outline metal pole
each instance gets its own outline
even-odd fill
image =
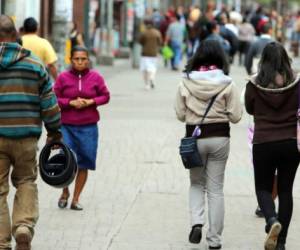
[[[139,44],[138,39],[140,35],[140,28],[142,20],[139,17],[135,16],[134,25],[134,30],[133,43],[132,60],[132,67],[134,68],[138,68],[140,64],[140,63],[141,45]]]
[[[90,4],[89,0],[85,0],[84,3],[84,32],[83,30],[84,38],[84,42],[87,48],[90,48],[90,40],[89,23],[89,10]]]
[[[100,8],[101,6],[100,13],[100,18],[101,26],[100,24],[101,29],[100,36],[100,53],[101,55],[105,53],[105,41],[104,43],[105,36],[106,24],[105,17],[106,1],[107,0],[100,0],[101,2]]]
[[[68,20],[68,12],[70,15],[70,10],[68,10],[68,6],[73,6],[70,2],[70,0],[66,1],[55,0],[54,5],[53,29],[53,33],[52,38],[53,46],[57,54],[58,58],[57,67],[59,73],[65,69],[65,63],[64,59],[65,55],[65,50],[66,42],[68,35],[68,25],[67,27]]]
[[[116,55],[120,58],[129,58],[130,56],[130,49],[128,45],[127,33],[128,31],[128,0],[124,0],[121,9],[121,13],[122,11],[121,18],[121,23],[119,27],[119,32],[121,40],[121,45],[118,49],[118,54]]]
[[[113,65],[114,57],[113,59],[112,46],[112,41],[113,41],[112,37],[113,31],[113,1],[111,0],[102,0],[101,3],[101,48],[100,53],[98,57],[98,63],[100,64],[109,65]]]
[[[113,35],[113,1],[108,1],[107,11],[108,15],[107,28],[107,39],[108,37],[107,46],[107,54],[108,56],[112,56],[113,54]]]
[[[126,47],[128,47],[127,34],[127,13],[128,9],[127,8],[128,2],[129,1],[125,0],[123,6],[123,15],[122,19],[123,17],[122,23],[123,21],[123,27],[124,27],[122,31],[122,45]],[[121,28],[120,31],[121,33]]]

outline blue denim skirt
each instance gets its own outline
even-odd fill
[[[91,124],[87,125],[62,125],[63,142],[73,150],[76,155],[79,169],[95,170],[96,166],[96,162],[98,143],[98,128],[97,124]]]

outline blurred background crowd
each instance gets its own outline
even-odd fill
[[[298,1],[276,0],[247,1],[235,0],[135,0],[70,0],[66,1],[34,0],[0,0],[0,13],[12,16],[21,32],[23,21],[28,17],[33,17],[39,22],[39,35],[51,41],[59,58],[59,64],[64,65],[67,52],[66,48],[74,30],[82,35],[85,46],[94,53],[97,62],[112,65],[115,57],[132,57],[132,65],[136,68],[139,64],[139,58],[141,49],[138,40],[140,35],[145,29],[144,20],[152,20],[155,28],[160,31],[165,43],[167,29],[173,23],[178,21],[184,28],[184,34],[181,47],[183,54],[190,57],[200,41],[215,32],[222,37],[228,45],[226,48],[232,61],[236,53],[244,54],[247,49],[248,44],[261,34],[263,25],[268,22],[272,27],[272,37],[276,40],[282,42],[292,51],[294,56],[298,56],[300,36],[300,14]],[[243,64],[241,55],[239,63]]]

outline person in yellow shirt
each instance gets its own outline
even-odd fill
[[[56,66],[57,56],[52,46],[49,41],[45,39],[38,36],[38,24],[36,20],[32,17],[29,17],[24,20],[23,26],[24,30],[24,34],[22,38],[23,47],[29,50],[38,57],[40,58],[40,59],[45,65],[48,69],[51,75],[55,80],[57,76],[57,70]]]

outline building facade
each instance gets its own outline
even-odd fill
[[[41,1],[39,0],[1,0],[1,13],[11,16],[15,22],[17,28],[21,27],[24,19],[29,16],[31,16],[37,19],[38,21],[40,18],[40,11]]]

